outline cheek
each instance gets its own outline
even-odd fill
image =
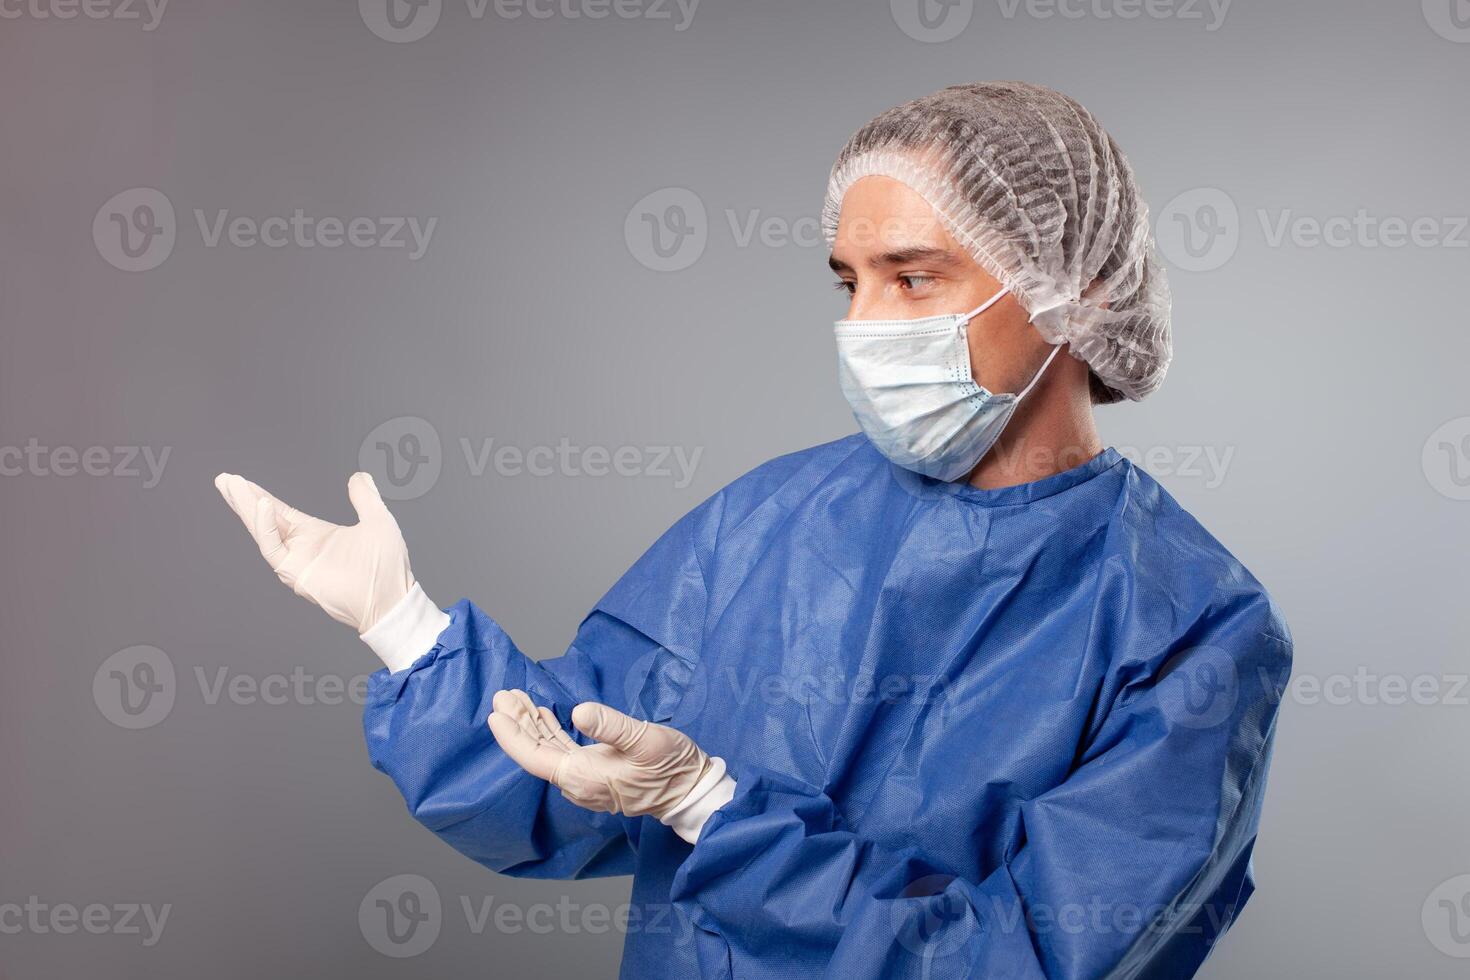
[[[976,383],[994,393],[1004,392],[1005,366],[1011,360],[1005,339],[998,335],[998,331],[979,329],[972,323],[967,332],[967,339],[972,375]]]
[[[1024,386],[1029,377],[1025,371],[1030,359],[1027,331],[1035,332],[1029,323],[1023,323],[1020,330],[1014,325],[983,327],[971,324],[967,336],[973,378],[978,384],[995,394],[1012,393]]]

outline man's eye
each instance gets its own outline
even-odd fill
[[[836,290],[845,292],[850,296],[854,294],[855,288],[855,283],[843,280],[838,280],[833,285]]]
[[[933,277],[914,275],[903,275],[898,277],[900,281],[907,289],[921,288],[929,284],[933,281]]]

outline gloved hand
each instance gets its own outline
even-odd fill
[[[234,474],[219,474],[214,483],[250,533],[268,564],[282,582],[326,611],[332,617],[364,634],[415,587],[406,546],[397,522],[381,498],[369,473],[357,472],[348,480],[348,495],[359,519],[357,524],[343,527],[311,517],[283,503],[254,483]]]
[[[500,747],[526,771],[559,787],[568,800],[587,809],[633,816],[651,815],[671,826],[692,843],[711,811],[729,800],[734,788],[722,760],[708,755],[689,738],[672,727],[637,720],[598,702],[582,702],[571,712],[574,727],[600,744],[580,746],[562,729],[551,709],[536,706],[523,690],[502,690],[495,695],[488,724]],[[707,803],[694,824],[681,826],[672,819],[702,799]]]

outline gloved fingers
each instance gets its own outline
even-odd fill
[[[276,517],[282,528],[283,533],[288,542],[293,535],[309,529],[329,529],[338,526],[305,513],[281,500],[262,487],[242,477],[236,477],[251,492],[269,499],[275,504]]]
[[[214,482],[217,489],[227,504],[242,522],[248,530],[252,528],[255,508],[256,495],[249,489],[251,485],[235,474],[222,473],[217,475]]]
[[[522,723],[522,728],[530,728],[539,741],[557,746],[568,752],[581,748],[562,727],[554,712],[546,706],[536,706],[525,692],[517,690],[511,693],[519,700],[525,719]]]
[[[524,691],[517,689],[503,689],[496,692],[492,699],[492,710],[510,717],[520,719],[534,710],[534,705]]]
[[[554,742],[553,731],[555,722],[548,727],[541,713],[542,709],[537,707],[526,692],[517,689],[510,692],[518,705],[514,716],[521,728],[530,736],[536,739],[538,743],[549,744]]]
[[[511,689],[509,692],[511,699],[515,702],[517,715],[529,729],[539,737],[549,737],[549,733],[541,733],[539,713],[537,711],[537,707],[527,692],[521,689]]]
[[[224,498],[248,528],[253,527],[256,504],[259,499],[267,499],[273,503],[275,516],[284,537],[288,539],[296,532],[311,526],[330,527],[328,523],[304,513],[280,500],[257,484],[236,474],[219,474],[214,482]]]
[[[541,779],[553,782],[559,766],[569,754],[553,741],[541,741],[526,731],[517,720],[496,710],[488,717],[488,724],[497,743],[504,752],[527,772]]]
[[[534,707],[524,693],[517,690],[500,690],[492,698],[493,712],[516,724],[525,736],[539,743],[547,740],[533,717]]]
[[[631,754],[636,751],[648,726],[646,721],[637,720],[608,706],[595,702],[583,702],[573,709],[572,720],[575,727],[584,734],[602,743]]]
[[[329,528],[335,525],[304,513],[282,501],[258,485],[241,477],[236,478],[252,492],[271,501],[274,505],[276,518],[287,541],[295,534],[313,527]]]
[[[549,708],[542,706],[538,710],[544,724],[550,731],[552,739],[569,752],[580,747],[561,726],[554,713]]]
[[[348,481],[348,496],[360,522],[367,523],[393,518],[382,498],[370,473],[360,471],[353,474]]]
[[[529,716],[533,722],[539,738],[543,741],[550,741],[565,745],[556,739],[558,733],[564,734],[556,717],[548,708],[534,705],[526,694],[526,700],[529,706]]]
[[[250,531],[258,546],[262,556],[273,571],[279,571],[286,560],[288,552],[282,538],[275,514],[275,504],[270,497],[261,497],[256,500]]]
[[[505,700],[510,715],[528,735],[540,742],[552,741],[552,729],[545,724],[538,708],[527,693],[520,689],[512,689],[504,693],[509,696]]]
[[[551,709],[536,705],[525,691],[518,689],[498,691],[491,701],[495,713],[514,721],[526,737],[544,745],[548,745],[566,751],[571,751],[581,748],[565,731]]]

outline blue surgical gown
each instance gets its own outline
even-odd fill
[[[564,656],[535,662],[486,613],[461,601],[434,647],[407,670],[372,676],[364,722],[371,759],[396,782],[414,817],[456,849],[496,872],[536,879],[633,874],[621,975],[628,978],[1184,977],[1192,974],[1253,892],[1251,863],[1280,694],[1290,673],[1290,633],[1262,586],[1149,476],[1111,449],[1075,468],[1027,485],[988,490],[934,481],[894,467],[859,435],[773,460],[732,483],[675,523],[594,607]],[[571,707],[589,699],[681,730],[728,763],[737,788],[692,847],[656,820],[587,812],[520,768],[497,748],[486,724],[494,692],[521,687],[569,726]]]

